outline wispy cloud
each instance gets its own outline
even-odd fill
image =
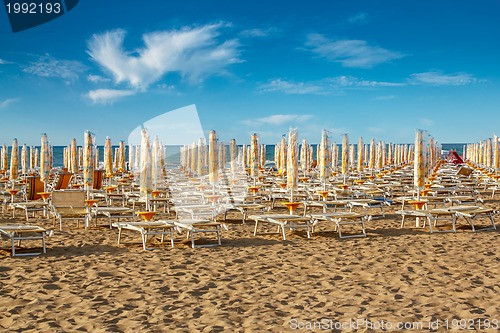
[[[6,108],[13,103],[19,100],[17,99],[19,98],[11,98],[9,99],[5,99],[7,100],[0,101],[0,109],[2,109]]]
[[[460,72],[461,73],[446,74],[440,71],[430,71],[427,72],[412,74],[408,80],[412,84],[418,85],[421,84],[425,85],[444,86],[458,86],[484,82],[483,80],[476,78],[471,74]]]
[[[220,29],[226,25],[221,23],[192,28],[185,28],[178,30],[150,32],[143,35],[143,41],[144,45],[132,52],[124,49],[123,44],[126,34],[125,30],[116,30],[94,35],[88,42],[88,54],[103,68],[112,74],[116,83],[126,83],[135,89],[145,89],[151,84],[157,81],[167,73],[177,73],[186,78],[192,83],[199,82],[211,75],[220,75],[226,73],[226,69],[229,65],[241,62],[239,58],[240,53],[238,41],[234,39],[219,41]]]
[[[261,92],[282,92],[286,94],[300,94],[298,95],[307,94],[325,94],[325,87],[320,84],[315,83],[297,82],[289,81],[281,79],[275,79],[259,86],[258,89]]]
[[[94,83],[99,83],[110,82],[111,80],[107,78],[103,77],[99,75],[90,74],[87,76],[87,80]]]
[[[247,125],[281,125],[289,123],[302,123],[308,121],[314,117],[311,115],[307,115],[285,114],[278,114],[276,115],[248,120],[244,120],[243,123]]]
[[[281,92],[287,94],[307,94],[324,95],[341,93],[347,89],[362,89],[378,87],[392,87],[405,85],[401,83],[368,80],[351,76],[337,76],[339,77],[326,78],[321,80],[306,82],[295,82],[279,78],[271,80],[268,82],[259,86],[258,91],[263,93],[272,92]]]
[[[51,78],[56,78],[63,79],[66,83],[70,83],[77,80],[80,74],[86,71],[86,67],[78,61],[70,60],[59,60],[55,58],[48,54],[39,57],[38,61],[32,62],[21,70],[25,71],[24,72],[42,77]]]
[[[13,62],[5,61],[7,60],[0,59],[0,65],[9,64],[13,64]]]
[[[382,101],[395,99],[397,97],[394,95],[385,95],[383,96],[378,96],[373,98],[372,100],[377,101]]]
[[[368,18],[368,14],[364,12],[360,12],[353,15],[348,18],[348,22],[352,24],[364,24],[366,23]]]
[[[421,118],[419,121],[421,125],[428,127],[430,127],[434,125],[434,122],[431,120],[427,118]]]
[[[345,67],[370,68],[380,64],[389,62],[398,59],[405,57],[403,53],[388,50],[378,46],[369,45],[365,40],[335,40],[329,39],[320,34],[309,34],[307,37],[306,48],[317,55],[330,61],[339,63]]]
[[[271,27],[267,28],[256,28],[244,30],[239,34],[241,37],[248,38],[267,37],[276,34],[278,31],[278,29]]]
[[[368,129],[371,133],[378,134],[384,133],[386,130],[384,128],[378,127],[369,127]]]
[[[86,96],[93,102],[97,104],[112,104],[117,100],[124,97],[133,95],[137,92],[133,90],[126,90],[104,89],[99,89],[95,90],[92,90],[88,92]]]

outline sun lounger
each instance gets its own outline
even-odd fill
[[[42,227],[30,225],[0,225],[0,235],[2,239],[6,239],[11,240],[12,252],[13,257],[14,256],[39,255],[41,252],[16,253],[16,240],[17,242],[17,246],[21,246],[21,241],[32,240],[41,240],[42,243],[42,253],[46,253],[45,237],[51,235],[53,231],[48,231]]]
[[[248,218],[255,221],[254,232],[254,236],[261,234],[282,234],[284,240],[286,240],[286,229],[294,230],[302,228],[305,228],[307,233],[307,238],[310,238],[311,228],[311,218],[309,217],[296,215],[284,214],[265,214],[263,215],[252,215]],[[278,230],[275,232],[258,233],[257,231],[259,223],[267,223],[278,226]]]
[[[493,214],[495,213],[495,209],[476,206],[457,206],[449,208],[456,212],[457,217],[462,217],[466,219],[466,220],[471,226],[473,232],[491,230],[496,230],[496,226],[494,221]],[[491,222],[491,227],[485,227],[477,228],[474,223],[474,220],[480,216],[484,216],[488,218]]]
[[[112,223],[112,226],[118,228],[118,239],[117,243],[120,244],[121,240],[122,230],[130,230],[139,232],[141,235],[143,247],[144,250],[150,250],[153,249],[146,246],[149,235],[150,236],[157,235],[161,235],[161,242],[163,243],[165,234],[170,236],[171,246],[174,247],[174,239],[173,235],[174,227],[173,223],[166,221],[145,221],[143,222],[116,222]]]
[[[314,228],[319,222],[326,221],[330,221],[335,223],[335,230],[338,231],[339,237],[340,238],[366,237],[365,222],[370,220],[371,216],[361,214],[353,212],[329,212],[331,213],[316,214],[312,214],[313,223],[312,227]],[[356,223],[360,225],[362,229],[361,233],[345,235],[342,235],[342,226],[345,225],[356,225]]]
[[[88,226],[88,214],[89,212],[85,204],[85,194],[83,191],[71,190],[64,190],[60,191],[52,191],[52,205],[54,212],[54,217],[59,220],[60,230],[62,230],[62,224],[63,220],[77,220],[79,228],[79,221],[83,219],[86,227]]]
[[[129,219],[133,221],[136,216],[134,209],[126,207],[102,207],[96,206],[98,207],[92,207],[90,211],[90,219],[95,218],[95,224],[97,227],[98,217],[103,216],[107,217],[109,222],[110,228],[112,227],[112,219],[116,219],[125,218]]]
[[[201,247],[208,247],[221,245],[221,227],[228,228],[223,224],[218,222],[214,222],[207,220],[200,220],[194,219],[190,220],[188,219],[184,220],[171,220],[165,221],[171,223],[175,226],[180,230],[187,230],[187,237],[191,239],[191,244],[192,248]],[[215,244],[200,244],[196,245],[194,235],[198,233],[216,233],[217,243]]]

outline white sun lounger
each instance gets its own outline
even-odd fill
[[[339,237],[340,238],[366,237],[365,221],[371,220],[371,216],[361,214],[353,212],[329,212],[331,213],[316,214],[312,214],[313,222],[313,229],[320,221],[330,221],[335,223],[335,230],[338,231]],[[356,225],[358,224],[362,227],[361,233],[345,235],[342,235],[342,225]]]
[[[192,248],[201,247],[208,247],[217,246],[221,245],[221,228],[224,227],[227,231],[227,227],[223,223],[210,221],[205,219],[183,219],[179,220],[167,220],[166,222],[172,223],[179,231],[183,229],[187,231],[187,237],[191,239],[191,244]],[[217,243],[215,244],[208,244],[196,245],[195,242],[194,235],[198,233],[216,233]]]
[[[41,240],[42,244],[42,252],[46,253],[45,237],[51,235],[53,231],[48,231],[42,227],[31,225],[0,225],[0,235],[2,239],[10,239],[12,248],[12,256],[18,256],[37,255],[41,254],[40,252],[16,253],[16,240],[17,242],[17,246],[21,246],[21,241],[32,240]]]
[[[261,234],[277,234],[281,233],[283,237],[283,240],[286,240],[286,229],[294,230],[301,228],[305,228],[307,233],[307,238],[310,238],[311,228],[311,218],[309,217],[296,215],[284,214],[266,214],[262,215],[250,215],[248,218],[255,221],[254,232],[254,236]],[[257,231],[259,223],[267,223],[272,224],[278,226],[278,230],[275,232],[258,233]]]
[[[174,226],[171,222],[165,221],[145,221],[143,222],[118,222],[112,223],[112,226],[118,228],[118,244],[120,244],[122,232],[124,230],[130,230],[139,232],[141,235],[143,247],[144,250],[151,250],[154,248],[149,248],[146,246],[147,242],[149,236],[156,235],[161,235],[161,242],[163,242],[165,234],[170,236],[171,246],[174,247],[174,240],[173,236]]]

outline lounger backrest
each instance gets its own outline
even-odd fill
[[[52,194],[52,204],[56,207],[85,207],[85,192],[81,191],[67,190],[65,191],[54,191]]]
[[[102,189],[103,182],[103,178],[104,170],[94,170],[93,187],[93,189],[98,190]]]
[[[467,177],[471,175],[473,171],[473,169],[463,166],[457,171],[458,176],[459,175],[462,175]]]
[[[26,189],[27,199],[28,201],[41,199],[40,198],[42,197],[37,193],[45,191],[44,190],[44,183],[42,182],[41,181],[39,176],[31,176],[26,178],[26,184],[27,188]]]
[[[57,181],[55,188],[55,190],[61,190],[66,189],[70,186],[69,185],[72,175],[72,173],[68,172],[62,172],[58,174]]]

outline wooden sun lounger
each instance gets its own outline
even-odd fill
[[[329,212],[331,213],[316,214],[312,214],[313,221],[313,229],[320,221],[331,221],[335,223],[335,230],[338,231],[339,237],[340,238],[366,237],[365,222],[370,220],[372,216],[369,216],[353,212]],[[361,225],[362,229],[361,233],[355,234],[346,235],[342,235],[341,229],[342,225],[355,225],[357,224]]]
[[[30,225],[0,225],[0,234],[1,238],[7,239],[11,239],[12,252],[12,256],[18,256],[37,255],[41,254],[40,252],[16,253],[16,248],[15,242],[17,241],[17,246],[21,246],[21,241],[30,240],[42,240],[42,253],[46,253],[45,236],[50,235],[52,231],[48,231],[42,227]]]
[[[127,230],[138,231],[141,235],[144,250],[152,250],[152,248],[148,248],[146,245],[149,236],[156,235],[161,235],[161,242],[163,243],[165,234],[170,236],[171,246],[174,247],[174,240],[173,236],[174,226],[172,222],[166,221],[144,221],[142,222],[118,222],[112,223],[112,226],[118,228],[118,244],[120,244],[122,231],[123,229]]]
[[[311,218],[303,216],[296,215],[282,214],[265,214],[263,215],[250,215],[248,218],[255,221],[254,236],[258,234],[277,234],[281,233],[283,237],[283,240],[286,240],[286,229],[294,230],[301,228],[306,228],[307,234],[307,238],[310,238],[311,230]],[[257,231],[259,223],[269,223],[278,226],[278,230],[275,232],[258,233]]]

